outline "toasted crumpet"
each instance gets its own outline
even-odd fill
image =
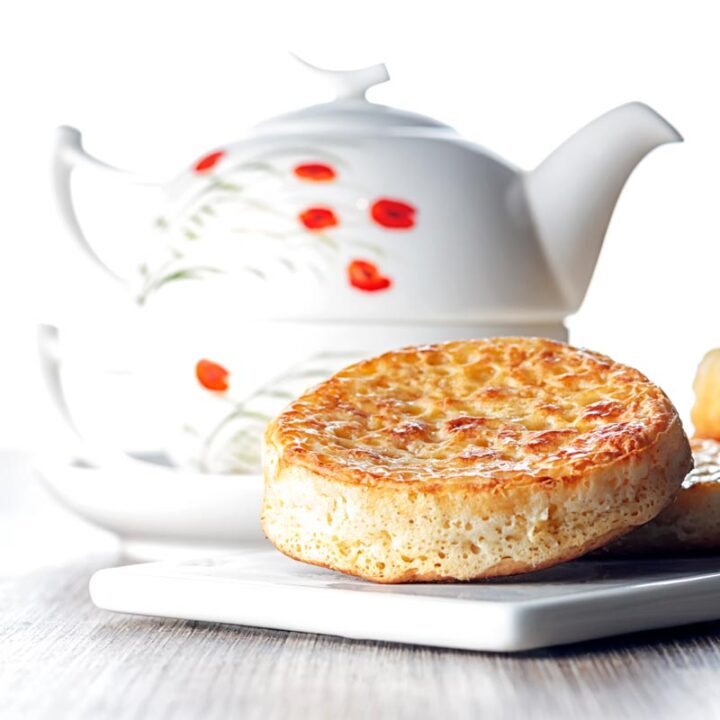
[[[549,340],[529,338],[498,338],[406,348],[352,365],[300,397],[267,427],[264,450],[265,493],[261,520],[266,534],[279,550],[294,558],[380,582],[471,580],[531,571],[577,557],[650,520],[668,504],[692,465],[691,452],[676,411],[664,393],[637,371],[598,354]]]

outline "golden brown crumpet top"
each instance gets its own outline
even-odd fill
[[[591,466],[597,467],[637,453],[652,445],[677,417],[674,408],[663,392],[638,371],[615,362],[605,356],[549,340],[532,338],[495,338],[406,348],[355,364],[303,395],[269,426],[266,440],[281,451],[281,460],[339,481],[366,485],[421,483],[427,491],[436,483],[483,487],[559,481],[574,482]]]

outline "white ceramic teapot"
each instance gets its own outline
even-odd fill
[[[137,260],[137,273],[122,279],[159,329],[163,311],[188,318],[182,338],[162,338],[174,368],[164,373],[169,397],[182,398],[182,382],[191,383],[195,399],[169,405],[198,442],[179,442],[185,462],[204,469],[246,471],[256,466],[256,452],[240,453],[239,446],[255,448],[264,421],[298,389],[354,357],[404,344],[482,335],[528,334],[567,339],[563,318],[577,310],[584,298],[617,197],[632,169],[653,147],[682,138],[660,115],[642,103],[630,103],[610,111],[580,130],[532,171],[525,173],[459,136],[450,128],[430,118],[367,102],[366,89],[389,79],[383,64],[355,71],[333,72],[307,66],[336,85],[337,99],[261,123],[238,143],[213,149],[164,186],[165,201],[148,227],[148,255]],[[120,173],[84,152],[77,129],[59,128],[54,174],[60,209],[81,248],[115,276],[86,239],[75,214],[69,181],[76,166]],[[217,412],[198,409],[199,398],[213,398]]]

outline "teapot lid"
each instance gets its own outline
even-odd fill
[[[423,115],[370,102],[365,97],[367,90],[374,86],[388,81],[390,77],[385,64],[378,64],[354,70],[336,71],[324,69],[311,64],[293,54],[297,61],[314,74],[322,78],[335,90],[336,96],[334,100],[281,115],[262,122],[255,126],[254,132],[258,134],[281,132],[306,132],[310,130],[337,131],[371,129],[414,128],[430,128],[452,130],[449,126]]]

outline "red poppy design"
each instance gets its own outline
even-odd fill
[[[416,209],[411,205],[402,201],[383,198],[375,201],[372,205],[370,210],[372,219],[379,224],[387,228],[398,229],[406,229],[414,227]]]
[[[293,169],[296,176],[304,180],[315,182],[328,182],[336,179],[336,172],[331,166],[321,163],[307,163],[298,165]]]
[[[219,150],[208,154],[199,160],[194,167],[195,172],[202,173],[211,170],[222,158],[225,154],[225,151]]]
[[[347,269],[349,281],[352,286],[358,289],[369,292],[379,291],[389,288],[392,283],[391,279],[382,275],[377,266],[371,262],[364,260],[353,260],[349,265]]]
[[[338,218],[330,208],[316,207],[314,208],[308,208],[299,214],[299,219],[305,227],[311,230],[320,230],[338,225]]]
[[[223,392],[227,390],[229,386],[228,381],[229,371],[221,365],[206,359],[201,359],[196,365],[196,376],[201,385],[208,390],[219,392]]]

